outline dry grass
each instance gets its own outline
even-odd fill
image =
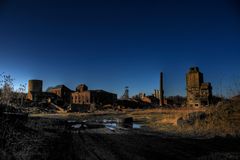
[[[127,114],[132,117],[137,121],[142,121],[146,123],[147,130],[148,129],[150,129],[155,131],[167,133],[172,134],[176,134],[177,128],[178,128],[177,123],[177,121],[178,119],[187,115],[190,113],[195,112],[205,111],[205,109],[184,108],[172,108],[170,109],[154,109],[140,110],[128,111]]]
[[[166,132],[176,132],[177,128],[178,128],[177,124],[177,120],[181,117],[183,117],[189,114],[190,113],[204,111],[207,109],[179,108],[173,108],[171,109],[144,109],[146,110],[140,109],[127,109],[120,111],[113,111],[109,110],[103,111],[99,111],[91,113],[74,113],[52,114],[33,114],[29,116],[34,117],[48,118],[55,119],[89,119],[87,120],[96,119],[94,120],[100,119],[104,119],[119,118],[124,116],[131,117],[136,121],[143,122],[147,128],[155,131]]]
[[[34,114],[30,116],[35,117],[41,117],[57,119],[89,119],[118,118],[122,116],[127,116],[132,117],[136,121],[140,121],[145,123],[146,129],[150,129],[156,131],[185,136],[189,135],[192,136],[218,136],[235,135],[239,135],[240,131],[240,100],[235,100],[233,101],[229,101],[217,106],[212,106],[209,108],[202,108],[198,109],[188,108],[154,109],[127,109],[120,111],[110,111],[112,110],[99,111],[91,113],[74,113],[52,114]],[[195,119],[189,116],[194,113],[203,113],[207,115],[205,119],[199,119],[199,117],[195,117]],[[191,124],[187,123],[183,126],[179,126],[178,121],[181,117],[187,121],[192,118]]]
[[[207,117],[203,119],[197,118],[193,119],[193,123],[184,125],[182,128],[178,127],[178,132],[182,134],[193,134],[197,135],[214,137],[215,136],[225,136],[229,135],[234,136],[239,136],[240,134],[240,100],[235,100],[233,101],[228,101],[221,104],[217,106],[213,106],[205,111],[206,116]],[[187,118],[186,116],[186,120],[189,120],[188,116]]]
[[[198,136],[196,137],[202,136],[206,137],[223,136],[231,135],[232,136],[240,136],[240,100],[229,101],[224,103],[217,106],[212,106],[209,108],[191,109],[193,108],[157,109],[139,110],[131,111],[127,112],[128,115],[134,117],[135,120],[143,121],[146,122],[146,126],[151,129],[157,131],[173,134],[184,136]],[[192,116],[189,116],[195,113],[202,113],[207,116],[202,119],[199,117],[192,118]],[[183,126],[178,126],[178,120],[181,118],[189,122]]]

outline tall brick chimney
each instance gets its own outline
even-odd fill
[[[163,72],[161,72],[160,75],[160,106],[164,106],[164,95],[163,82]]]

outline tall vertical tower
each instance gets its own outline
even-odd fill
[[[43,81],[41,80],[29,80],[28,83],[28,92],[42,92]]]
[[[41,92],[42,94],[43,81],[41,80],[29,80],[28,83],[28,90],[27,99],[31,100],[32,101],[36,101],[38,100],[38,96]]]
[[[160,106],[164,106],[164,93],[163,80],[163,72],[161,72],[160,75]]]
[[[187,97],[187,105],[190,106],[196,107],[205,106],[210,104],[212,94],[212,90],[211,83],[204,83],[203,75],[204,74],[200,72],[198,67],[191,67],[189,71],[186,76]]]
[[[196,107],[200,106],[200,89],[201,85],[203,82],[203,74],[200,72],[198,67],[192,67],[187,74],[186,78],[187,94],[187,104],[190,106],[196,106]]]
[[[203,79],[203,74],[200,72],[198,67],[191,67],[189,71],[186,78],[187,78],[187,88],[194,88],[199,89],[204,80]]]
[[[129,98],[129,87],[127,86],[126,85],[125,90],[123,96],[120,98],[123,100],[128,100]]]

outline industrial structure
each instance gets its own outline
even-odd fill
[[[72,93],[72,103],[75,104],[84,104],[91,105],[89,104],[101,105],[114,104],[117,100],[117,95],[113,93],[107,92],[103,90],[88,90],[88,88],[85,84],[81,84],[76,88],[76,92]]]
[[[73,91],[69,89],[69,88],[64,85],[58,85],[54,87],[48,89],[47,92],[55,94],[62,99],[62,101],[68,104],[72,103],[71,102],[71,95]]]
[[[28,83],[28,90],[27,99],[33,101],[38,101],[39,97],[40,98],[39,96],[42,92],[43,81],[41,80],[29,80]]]
[[[200,72],[198,67],[191,67],[189,71],[186,76],[187,95],[187,105],[189,106],[196,107],[207,106],[211,103],[212,93],[212,88],[211,83],[205,83],[204,80],[203,73]]]
[[[43,86],[43,80],[29,80],[28,85],[28,90],[27,99],[34,102],[41,102],[46,101],[49,103],[53,103],[60,106],[64,107],[73,106],[77,106],[77,108],[81,108],[83,106],[99,106],[110,105],[114,106],[116,103],[120,105],[131,106],[138,107],[138,105],[146,106],[147,103],[150,106],[166,106],[173,105],[172,100],[164,98],[164,76],[162,71],[160,74],[159,86],[159,90],[154,90],[154,94],[147,97],[145,93],[141,93],[132,98],[129,97],[129,87],[125,87],[124,95],[117,101],[117,95],[103,90],[89,90],[85,84],[81,84],[77,86],[75,91],[73,91],[64,85],[57,85],[56,87],[52,87],[48,88],[47,92],[43,92],[42,88]],[[212,101],[212,88],[211,83],[205,83],[204,81],[203,74],[200,72],[198,67],[192,67],[189,71],[186,76],[187,94],[187,105],[193,107],[208,106]]]
[[[159,105],[160,103],[160,90],[156,89],[155,88],[153,95],[155,98],[159,99]]]
[[[159,106],[164,106],[165,102],[164,104],[164,94],[163,81],[163,72],[161,72],[160,75],[160,100],[159,98],[160,102],[159,104],[161,105]]]
[[[123,100],[129,100],[129,87],[127,86],[126,85],[124,93],[121,98]]]
[[[63,106],[67,104],[79,104],[90,105],[92,104],[99,105],[114,104],[117,100],[117,95],[113,93],[107,92],[103,90],[88,90],[88,87],[84,84],[82,84],[76,87],[76,91],[75,92],[70,89],[64,85],[58,85],[55,87],[51,87],[47,89],[47,92],[43,92],[42,89],[43,85],[43,81],[41,80],[29,80],[28,85],[28,90],[27,99],[33,102],[43,102],[45,101],[57,104]]]
[[[41,80],[29,80],[28,83],[28,87],[27,100],[34,102],[52,101],[56,101],[60,99],[59,98],[55,93],[46,92],[43,92],[43,81]]]
[[[163,76],[163,72],[160,73],[159,86],[159,90],[155,89],[153,94],[148,96],[144,93],[142,92],[137,95],[133,97],[133,99],[138,100],[140,102],[142,102],[146,104],[151,104],[151,106],[157,107],[155,106],[160,106],[162,107],[168,105],[170,101],[167,100],[164,96],[164,85]],[[126,94],[126,91],[125,92]]]

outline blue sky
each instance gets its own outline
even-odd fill
[[[28,79],[44,79],[44,88],[62,83],[73,89],[80,83],[85,83],[92,89],[100,88],[122,95],[125,86],[129,86],[131,95],[141,92],[152,93],[154,89],[159,87],[159,73],[163,70],[165,77],[165,89],[166,95],[185,95],[185,74],[191,66],[199,66],[205,76],[205,80],[213,83],[214,93],[219,93],[221,88],[228,88],[233,87],[233,83],[238,80],[240,67],[239,63],[240,55],[240,22],[239,4],[236,0],[200,1],[184,0],[180,2],[176,0],[168,1],[134,0],[130,1],[118,0],[105,0],[101,1],[95,0],[82,1],[46,0],[5,0],[0,3],[0,71],[13,75],[16,87],[21,83],[27,83]]]

